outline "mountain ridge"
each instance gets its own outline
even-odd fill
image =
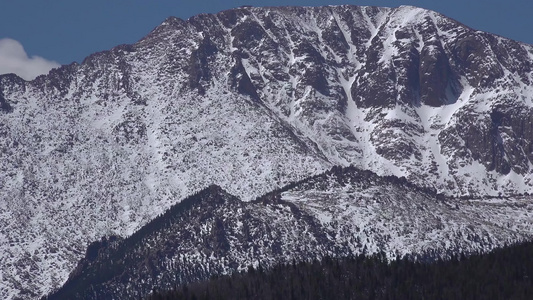
[[[498,211],[488,199],[474,199],[470,201],[447,198],[431,190],[417,188],[402,178],[392,176],[384,177],[352,167],[334,167],[323,174],[292,184],[252,201],[244,202],[228,194],[220,187],[213,185],[171,207],[168,211],[151,221],[131,236],[124,239],[107,238],[92,244],[65,285],[46,299],[97,299],[102,298],[125,299],[145,297],[154,290],[164,290],[216,276],[244,270],[251,265],[267,269],[277,265],[300,261],[320,260],[329,256],[340,257],[378,254],[391,259],[407,257],[421,262],[488,251],[492,247],[507,245],[529,239],[533,233],[531,224],[518,228],[503,228],[498,225],[515,221],[519,223],[527,219],[515,220],[516,216]],[[521,201],[507,200],[522,208],[509,210],[515,214],[520,210],[532,210],[531,198],[525,198]],[[415,238],[411,239],[409,231],[414,231]],[[345,212],[360,211],[354,215]],[[317,208],[321,204],[328,208]],[[404,242],[397,238],[408,238]]]

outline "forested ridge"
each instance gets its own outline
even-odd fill
[[[496,250],[487,254],[475,254],[468,256],[456,256],[449,260],[438,260],[430,263],[413,260],[407,257],[388,262],[382,253],[368,257],[362,255],[348,258],[326,258],[320,261],[302,262],[282,265],[266,270],[260,265],[249,267],[248,271],[214,278],[208,281],[177,287],[170,291],[153,291],[148,300],[199,299],[533,299],[533,243],[529,242]]]

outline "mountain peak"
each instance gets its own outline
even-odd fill
[[[471,29],[450,19],[408,7],[394,9],[374,7],[338,6],[312,7],[244,8],[193,17],[185,21],[171,16],[135,45],[117,47],[91,56],[79,65],[60,68],[29,83],[10,75],[0,76],[1,105],[10,104],[9,113],[0,113],[0,209],[0,235],[6,242],[0,244],[0,272],[11,274],[0,293],[0,299],[24,298],[25,291],[47,292],[65,280],[89,241],[99,240],[102,235],[128,236],[180,201],[200,192],[204,195],[189,204],[209,212],[223,206],[236,206],[293,182],[298,182],[336,166],[352,166],[384,176],[392,175],[446,196],[514,196],[533,192],[533,47]],[[37,267],[50,272],[34,272]]]
[[[170,16],[166,18],[158,27],[179,26],[186,22],[182,19],[174,16]]]

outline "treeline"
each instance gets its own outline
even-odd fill
[[[525,243],[497,250],[489,254],[454,257],[447,261],[440,260],[430,263],[416,262],[405,258],[388,262],[383,254],[367,257],[361,256],[337,259],[326,258],[321,261],[304,262],[278,266],[268,270],[263,270],[262,266],[252,267],[246,272],[215,278],[208,281],[181,286],[169,291],[155,291],[146,299],[153,300],[194,299],[198,300],[207,299],[533,299],[533,243]]]

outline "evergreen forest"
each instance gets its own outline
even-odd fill
[[[494,250],[492,253],[455,256],[448,260],[441,260],[426,262],[406,257],[388,261],[383,254],[342,258],[325,258],[320,261],[298,262],[279,266],[266,270],[260,265],[249,267],[247,271],[214,278],[208,281],[177,287],[169,291],[153,291],[148,300],[195,299],[327,299],[533,299],[533,243],[529,242]]]

